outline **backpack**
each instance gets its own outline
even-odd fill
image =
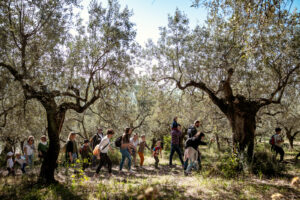
[[[275,135],[276,134],[272,135],[269,141],[269,144],[273,145],[271,146],[275,145],[275,136],[274,138]]]
[[[100,153],[99,145],[100,144],[96,145],[93,151],[93,155],[96,156],[98,156]]]
[[[185,143],[185,148],[187,148],[191,146],[192,142],[192,138],[188,138]]]
[[[117,147],[121,147],[122,137],[121,135],[120,137],[118,137],[115,141],[115,146]]]

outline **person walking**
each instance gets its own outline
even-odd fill
[[[158,169],[160,168],[158,166],[159,162],[159,154],[162,159],[162,151],[161,142],[159,139],[156,143],[156,144],[153,150],[153,156],[155,160],[155,168]]]
[[[91,160],[92,151],[89,145],[89,141],[90,140],[86,139],[84,140],[84,144],[81,146],[80,151],[81,156],[83,164],[82,165],[82,169],[84,170],[88,167]]]
[[[114,134],[114,131],[111,129],[110,128],[107,132],[107,134],[102,140],[100,143],[99,147],[100,153],[100,161],[99,165],[96,170],[96,174],[98,175],[102,167],[102,166],[107,165],[109,174],[109,178],[112,174],[112,162],[109,157],[108,155],[108,151],[112,149],[110,145],[111,143],[110,141]]]
[[[131,128],[127,128],[126,127],[125,132],[122,136],[121,140],[121,144],[120,151],[122,155],[122,158],[120,164],[120,171],[121,173],[126,157],[128,160],[128,169],[130,173],[134,173],[133,172],[131,169],[131,157],[130,152],[133,147],[133,149],[135,148],[130,142],[130,137],[132,133],[132,129]]]
[[[182,153],[180,149],[179,142],[180,137],[182,133],[181,132],[181,125],[179,124],[177,124],[177,128],[173,127],[171,133],[171,150],[169,160],[169,166],[172,166],[172,162],[173,156],[175,152],[178,154],[180,161],[183,167],[184,165],[183,159],[182,157]]]
[[[188,138],[185,144],[185,148],[184,159],[185,161],[184,166],[185,174],[189,174],[191,170],[193,167],[197,169],[198,170],[201,165],[201,162],[199,164],[199,160],[201,161],[200,157],[201,154],[198,149],[199,145],[207,145],[207,143],[202,141],[204,140],[205,134],[201,132],[202,133],[198,132],[196,135],[191,138]],[[189,162],[190,160],[190,164],[188,164]],[[197,164],[198,162],[198,165]]]
[[[72,164],[74,164],[78,158],[78,150],[76,140],[76,133],[72,132],[70,132],[68,138],[68,140],[66,146],[66,152],[65,156],[67,163]]]
[[[137,152],[137,148],[139,144],[139,137],[137,133],[136,132],[130,140],[131,144],[135,147],[131,149],[131,154],[133,158],[134,167],[137,167],[138,166],[136,162]]]
[[[280,155],[280,162],[282,162],[283,161],[285,152],[284,151],[282,147],[283,146],[281,146],[284,141],[282,136],[281,133],[281,128],[276,128],[275,130],[275,134],[271,137],[270,142],[272,146],[272,149],[275,150],[276,154],[275,159],[279,153]]]
[[[97,130],[97,132],[92,138],[90,143],[91,145],[92,150],[94,150],[97,145],[100,144],[101,141],[104,136],[103,135],[103,129],[99,127]],[[97,161],[97,157],[93,155],[92,156],[92,167],[96,167]]]
[[[144,153],[145,147],[148,148],[149,151],[150,149],[146,142],[146,136],[144,135],[141,136],[142,141],[139,143],[138,154],[140,158],[140,167],[142,167],[144,162]]]

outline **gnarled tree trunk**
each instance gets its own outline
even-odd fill
[[[247,152],[248,162],[252,159],[254,147],[254,137],[256,126],[256,122],[255,118],[256,114],[256,111],[250,112],[243,112],[239,109],[233,108],[229,114],[227,113],[226,115],[229,120],[232,129],[233,135],[232,134],[233,142],[233,149],[237,148],[239,153],[241,153],[245,151],[245,150],[247,146]]]
[[[63,111],[57,110],[57,107],[55,102],[53,98],[51,101],[42,104],[46,108],[48,127],[49,147],[48,151],[44,159],[41,167],[40,174],[39,178],[41,182],[46,183],[52,183],[56,182],[54,176],[55,169],[57,168],[57,161],[59,154],[60,150],[59,137],[61,129],[64,119],[65,115],[65,111]]]

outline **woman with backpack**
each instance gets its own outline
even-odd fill
[[[128,169],[130,173],[134,173],[133,172],[131,169],[131,158],[130,149],[134,149],[136,150],[134,146],[130,142],[130,138],[132,131],[132,129],[130,128],[126,128],[124,133],[121,138],[120,151],[122,155],[122,159],[120,163],[120,171],[121,173],[126,157],[128,160]]]

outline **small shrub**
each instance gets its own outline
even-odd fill
[[[119,149],[115,149],[114,151],[109,151],[109,153],[108,153],[113,165],[118,165],[120,163],[121,159],[121,157],[122,157],[120,152]]]
[[[239,175],[241,171],[240,163],[239,162],[239,158],[236,156],[232,154],[233,155],[228,154],[224,154],[226,155],[222,158],[221,157],[221,162],[217,167],[221,172],[224,177],[227,178],[231,178],[235,177]]]
[[[170,151],[171,149],[171,135],[166,135],[168,136],[164,136],[163,138],[164,142],[163,140],[164,144],[164,151]]]
[[[264,175],[268,177],[270,177],[275,176],[280,174],[285,170],[284,165],[283,165],[275,160],[273,158],[272,154],[268,152],[263,152],[259,151],[254,154],[253,160],[251,164],[250,169],[253,174],[260,175]]]

